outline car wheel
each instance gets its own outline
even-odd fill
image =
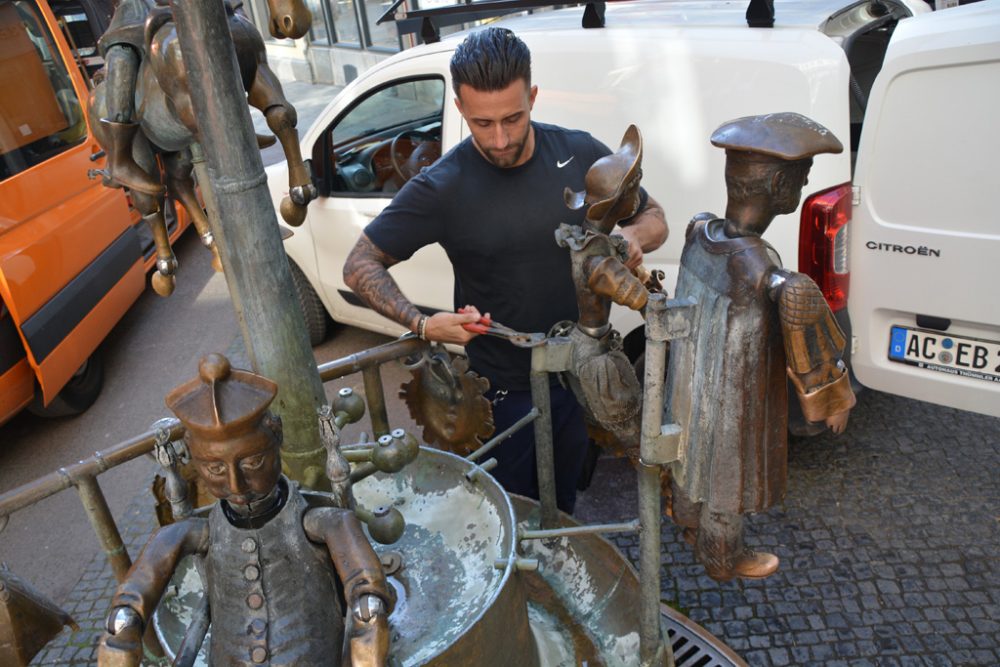
[[[315,347],[325,340],[328,332],[328,319],[326,311],[318,295],[312,287],[302,271],[290,260],[289,264],[294,288],[304,319],[311,346]]]
[[[35,399],[27,408],[31,413],[41,417],[52,418],[73,416],[83,413],[95,402],[101,391],[103,384],[103,364],[99,352],[95,350],[57,395],[47,406],[43,405],[41,393],[37,393]]]

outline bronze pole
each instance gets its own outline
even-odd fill
[[[415,337],[404,337],[388,343],[321,364],[318,368],[320,376],[324,383],[365,369],[370,367],[413,354],[425,347],[429,344]]]
[[[157,439],[157,431],[151,430],[104,450],[95,452],[93,456],[53,472],[0,495],[0,517],[6,516],[73,486],[78,479],[84,476],[92,476],[152,451]],[[184,429],[176,419],[170,419],[169,440],[177,440],[183,437]]]
[[[550,389],[545,357],[547,346],[532,347],[530,385],[533,404],[539,415],[534,421],[536,460],[540,507],[540,525],[543,530],[559,526],[555,478]]]
[[[272,409],[281,416],[284,429],[283,461],[290,476],[308,486],[323,483],[326,452],[320,443],[317,412],[325,397],[294,290],[247,105],[246,95],[241,82],[223,3],[198,0],[170,0],[199,130],[197,138],[204,153],[209,179],[199,185],[212,191],[209,200],[215,202],[217,210],[209,219],[220,253],[228,284],[240,320],[243,339],[254,370],[279,384],[279,392]]]
[[[666,297],[662,294],[651,294],[646,307],[646,338],[643,407],[641,419],[640,462],[638,469],[638,483],[640,534],[640,576],[641,586],[640,609],[640,664],[644,667],[673,665],[673,658],[670,644],[663,641],[660,623],[660,599],[661,579],[660,575],[661,499],[660,465],[654,452],[654,444],[661,432],[666,366],[666,339],[663,335],[666,312]]]

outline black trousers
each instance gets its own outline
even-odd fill
[[[550,388],[557,504],[561,511],[571,514],[575,505],[577,484],[587,452],[588,442],[583,411],[570,390],[558,385]],[[497,459],[499,465],[490,472],[509,492],[537,499],[539,495],[535,448],[534,425],[530,423],[494,449],[489,455]],[[502,432],[530,411],[533,406],[530,390],[507,392],[493,407],[496,433]],[[494,401],[497,391],[491,389],[486,397]]]

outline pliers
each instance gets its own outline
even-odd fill
[[[463,324],[463,328],[471,332],[483,335],[489,335],[506,339],[516,346],[521,347],[534,347],[544,342],[544,335],[539,333],[530,334],[519,332],[495,322],[488,316],[481,316],[479,320],[475,322]],[[466,306],[458,309],[457,313],[464,313],[469,312]]]

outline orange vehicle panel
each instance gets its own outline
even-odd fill
[[[80,322],[45,358],[39,365],[39,382],[42,389],[44,402],[48,404],[72,376],[80,366],[78,359],[86,359],[108,334],[108,322],[117,323],[144,290],[144,273],[140,263],[135,263],[125,276],[98,302]]]
[[[85,111],[89,88],[46,0],[34,0],[15,9],[11,3],[0,3],[0,85],[0,116],[0,154],[31,151],[48,137],[58,140],[59,151],[29,167],[11,172],[0,180],[0,424],[31,403],[37,392],[47,406],[96,349],[145,288],[145,273],[156,257],[144,258],[145,227],[123,191],[105,187],[88,173],[105,167],[106,160],[90,130]],[[190,220],[180,211],[170,239],[174,240],[186,227]],[[29,40],[23,19],[35,27]]]
[[[22,359],[6,372],[0,375],[0,426],[12,416],[27,406],[32,400],[34,393],[34,372],[26,360]]]

